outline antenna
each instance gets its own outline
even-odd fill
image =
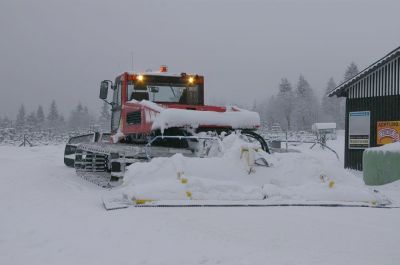
[[[134,62],[133,51],[131,51],[131,63],[132,71],[134,71]]]

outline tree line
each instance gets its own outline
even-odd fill
[[[13,120],[7,117],[0,117],[0,128],[13,128],[18,132],[27,130],[35,132],[45,130],[51,130],[55,132],[62,132],[76,130],[86,130],[92,128],[103,131],[110,131],[110,126],[111,114],[109,105],[104,102],[100,111],[100,115],[96,117],[89,111],[88,107],[83,105],[79,102],[73,110],[69,114],[68,118],[66,119],[63,114],[58,111],[58,107],[54,99],[49,106],[46,114],[42,105],[39,105],[36,110],[35,110],[28,113],[23,103],[19,108],[16,118]]]
[[[282,78],[278,87],[278,92],[262,102],[254,104],[253,109],[260,113],[262,121],[266,122],[268,126],[279,124],[283,130],[310,131],[313,123],[318,122],[333,122],[337,124],[337,128],[343,129],[345,125],[345,98],[329,97],[326,95],[334,89],[337,85],[334,79],[330,78],[327,83],[323,97],[320,100],[315,94],[314,90],[304,76],[300,75],[294,87],[287,78]],[[347,80],[358,74],[359,70],[356,64],[353,61],[347,68],[343,77],[343,81]]]
[[[327,93],[333,90],[337,85],[334,79],[330,78],[327,82],[324,95],[321,99],[317,98],[313,88],[302,74],[300,75],[294,87],[287,78],[282,78],[279,84],[276,94],[260,102],[254,103],[253,110],[260,113],[261,120],[270,127],[275,124],[279,124],[283,130],[309,131],[313,123],[318,122],[335,122],[338,128],[344,128],[345,116],[345,98],[328,97]],[[104,102],[98,116],[92,114],[88,107],[83,105],[79,102],[76,106],[69,114],[67,119],[59,111],[55,100],[53,100],[49,106],[46,114],[43,106],[39,105],[36,110],[27,112],[23,103],[20,107],[15,120],[0,116],[0,128],[13,128],[19,131],[29,130],[32,131],[51,130],[55,132],[61,132],[92,129],[106,131],[110,131],[110,125],[111,115],[110,106]],[[347,68],[343,77],[343,81],[349,79],[359,73],[358,68],[353,61]]]

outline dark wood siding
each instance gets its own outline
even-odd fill
[[[377,138],[377,121],[396,121],[400,120],[400,95],[393,95],[391,96],[387,96],[367,98],[352,98],[354,99],[347,98],[346,103],[345,144],[345,167],[360,170],[362,170],[362,158],[363,150],[353,149],[348,149],[348,131],[349,112],[358,111],[371,111],[370,134],[370,146],[373,147],[377,146],[376,142]]]

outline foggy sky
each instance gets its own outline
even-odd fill
[[[99,111],[101,102],[98,98],[99,84],[102,79],[114,79],[116,75],[125,71],[132,71],[132,53],[134,70],[139,72],[148,69],[157,70],[161,64],[166,64],[171,72],[191,72],[205,75],[206,103],[235,103],[251,106],[256,98],[258,102],[276,92],[281,78],[286,76],[294,86],[300,74],[304,75],[314,89],[323,92],[329,78],[333,77],[338,84],[341,80],[346,67],[353,61],[362,69],[400,45],[400,1],[335,1],[331,0],[265,1],[219,1],[213,0],[127,1],[68,1],[40,0],[34,1],[0,0],[0,116],[6,115],[14,119],[20,104],[24,103],[28,112],[42,104],[47,112],[51,100],[55,99],[61,112],[68,116],[79,100],[95,113]]]

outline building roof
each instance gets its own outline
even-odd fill
[[[399,47],[394,50],[390,52],[386,55],[369,66],[350,79],[346,80],[334,89],[328,93],[328,96],[331,97],[335,95],[339,97],[347,96],[346,95],[346,93],[349,87],[367,75],[374,71],[379,67],[398,55],[400,55],[400,47]]]

